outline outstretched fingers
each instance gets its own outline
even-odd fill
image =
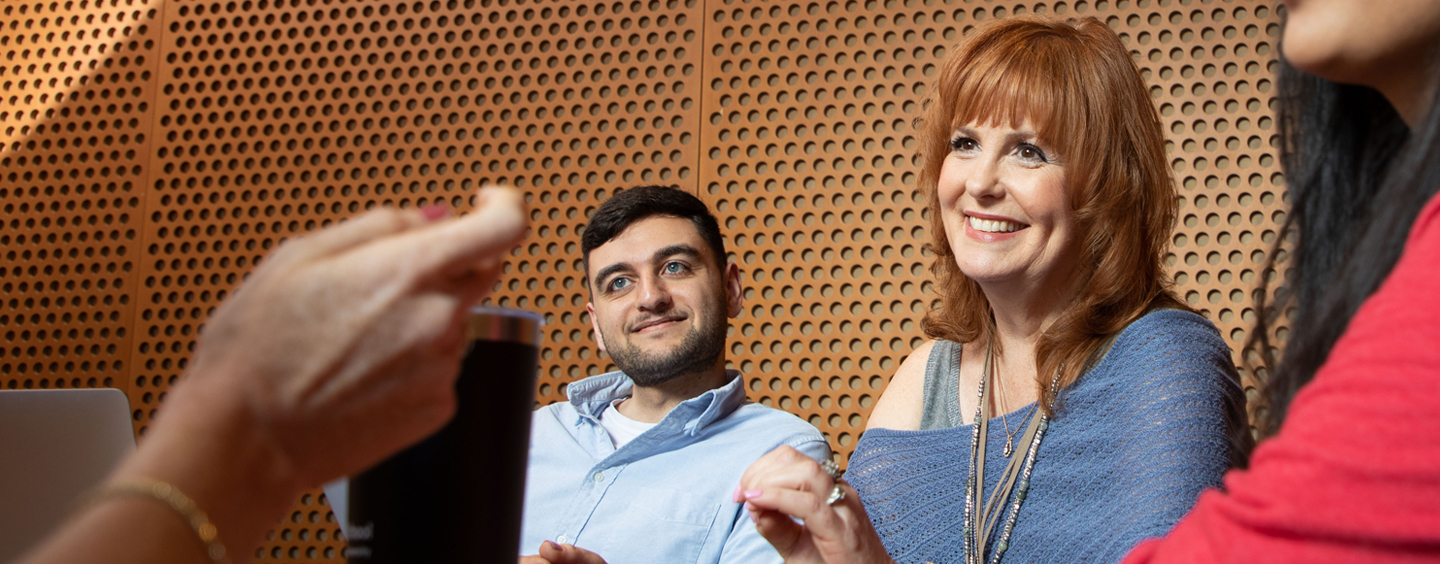
[[[454,273],[475,270],[492,274],[498,270],[506,252],[523,237],[526,225],[523,196],[513,189],[492,187],[482,189],[474,198],[475,210],[463,217],[438,224],[415,234],[421,243],[415,251],[419,269],[426,272]]]
[[[426,214],[419,211],[383,208],[374,210],[340,223],[305,235],[282,247],[280,252],[275,253],[269,260],[295,260],[301,262],[342,253],[356,247],[424,225],[428,219]]]

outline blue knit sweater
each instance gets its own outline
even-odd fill
[[[1141,540],[1163,535],[1187,512],[1203,489],[1219,485],[1237,447],[1231,443],[1231,428],[1243,424],[1244,397],[1227,347],[1211,323],[1192,313],[1163,309],[1146,315],[1122,331],[1102,360],[1060,395],[1060,406],[1039,447],[1028,492],[1002,562],[1116,562]],[[969,468],[971,424],[923,431],[868,430],[858,442],[845,477],[858,492],[890,555],[901,563],[934,562],[938,564],[963,563],[964,484]],[[986,495],[994,489],[1008,460],[1001,455],[1005,439],[998,417],[989,423],[985,484]],[[936,365],[936,354],[954,354],[954,343],[939,342],[928,364]],[[993,549],[1002,527],[998,526],[986,549]],[[1015,413],[1028,416],[1034,404]]]

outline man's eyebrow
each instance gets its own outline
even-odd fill
[[[659,262],[665,258],[677,255],[688,255],[696,258],[700,258],[701,254],[697,248],[688,244],[681,243],[668,246],[661,249],[652,255],[652,261]]]
[[[630,265],[623,263],[616,263],[603,268],[595,275],[595,281],[597,285],[601,285],[612,276],[623,271],[630,270]]]

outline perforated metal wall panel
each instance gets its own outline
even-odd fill
[[[1068,2],[655,0],[606,2],[254,0],[190,1],[128,0],[0,1],[0,301],[0,388],[115,386],[130,393],[137,431],[142,434],[183,372],[202,322],[254,264],[283,239],[380,206],[414,207],[442,200],[466,210],[463,195],[482,183],[512,183],[528,193],[533,236],[513,253],[494,303],[541,311],[548,320],[536,396],[538,404],[563,400],[566,384],[613,368],[591,339],[578,236],[593,208],[619,188],[641,184],[675,184],[713,204],[745,280],[746,312],[731,324],[728,361],[747,374],[751,399],[799,414],[826,433],[843,464],[894,369],[922,339],[918,322],[930,304],[925,203],[917,191],[913,122],[944,53],[977,24],[1016,14],[1093,16],[1110,25],[1133,51],[1162,115],[1182,204],[1169,264],[1183,299],[1207,314],[1237,349],[1254,317],[1252,293],[1283,215],[1284,182],[1275,158],[1272,75],[1279,20],[1266,3],[1169,0]],[[341,561],[343,543],[319,489],[305,493],[253,557],[257,561]]]

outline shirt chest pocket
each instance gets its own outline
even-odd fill
[[[638,488],[627,512],[633,520],[632,525],[637,534],[637,541],[655,550],[652,562],[673,562],[690,563],[697,562],[713,530],[721,505],[708,499],[679,490],[648,488]],[[722,544],[724,539],[715,539]]]

